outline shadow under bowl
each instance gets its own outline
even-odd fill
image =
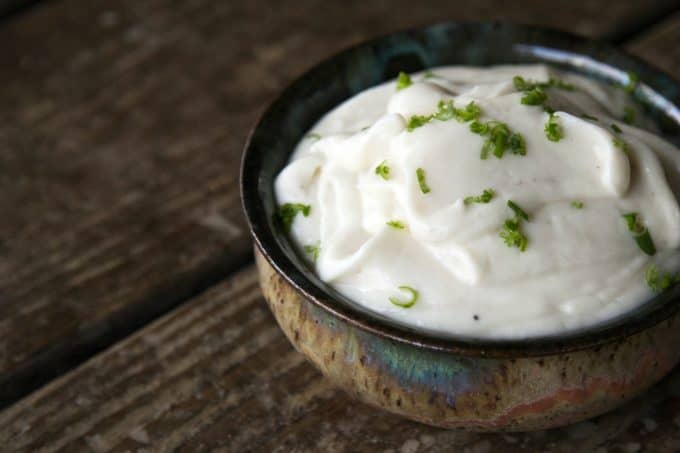
[[[286,235],[276,226],[273,182],[303,135],[322,115],[358,92],[396,76],[399,71],[412,72],[443,65],[487,66],[501,64],[545,63],[610,83],[625,84],[630,70],[643,80],[632,95],[655,121],[664,136],[677,145],[680,141],[680,113],[673,102],[680,98],[680,85],[665,74],[611,46],[553,31],[523,26],[485,23],[475,24],[446,23],[392,34],[354,46],[318,64],[290,85],[267,109],[248,138],[241,167],[241,196],[253,239],[262,289],[276,320],[293,345],[337,385],[371,405],[431,425],[482,431],[543,429],[571,423],[603,413],[631,399],[662,378],[680,361],[680,291],[677,287],[663,293],[622,316],[596,326],[552,336],[514,340],[487,340],[417,330],[370,311],[338,293],[320,280],[295,251]]]

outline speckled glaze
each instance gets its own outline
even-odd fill
[[[256,249],[257,263],[264,295],[278,323],[293,345],[337,385],[369,404],[424,423],[444,427],[483,431],[524,431],[559,426],[588,418],[610,410],[642,392],[670,371],[680,358],[680,316],[676,316],[653,327],[626,338],[596,347],[535,357],[495,357],[469,356],[443,351],[429,350],[398,342],[360,328],[342,320],[305,298],[279,274]]]
[[[680,362],[680,286],[665,292],[626,315],[597,326],[556,336],[507,341],[474,339],[420,332],[370,312],[345,298],[319,280],[298,255],[274,221],[273,177],[281,170],[301,135],[325,112],[357,92],[393,77],[400,70],[413,71],[446,64],[480,65],[542,61],[614,83],[626,82],[626,71],[635,71],[644,83],[635,92],[636,101],[643,103],[666,137],[677,144],[680,140],[680,110],[671,102],[680,98],[680,86],[671,78],[620,51],[602,44],[551,31],[499,24],[442,24],[423,29],[397,33],[355,46],[319,64],[294,82],[266,111],[251,134],[243,157],[241,180],[242,199],[255,244],[256,259],[265,298],[282,329],[295,347],[335,383],[369,404],[431,425],[482,431],[543,429],[575,422],[607,411],[640,394]]]

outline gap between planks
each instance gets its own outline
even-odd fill
[[[59,372],[66,372],[106,348],[125,338],[155,319],[186,303],[190,299],[217,284],[230,276],[235,271],[242,269],[251,261],[246,257],[229,266],[221,267],[224,263],[209,263],[205,269],[200,269],[201,275],[195,275],[193,279],[194,283],[186,284],[191,288],[181,293],[177,299],[156,310],[151,310],[139,316],[136,322],[129,323],[130,317],[122,316],[120,323],[113,318],[112,322],[116,327],[110,334],[90,343],[88,347],[81,350],[79,354],[70,361],[68,365],[61,368]],[[17,394],[13,400],[15,400],[29,391],[38,387],[52,376],[42,379],[36,379],[36,375],[41,373],[45,368],[49,368],[50,360],[46,352],[29,370],[16,374],[17,380],[33,380],[31,384],[25,386],[23,391]],[[620,43],[630,37],[636,37],[650,29],[653,21],[659,18],[658,14],[653,17],[641,17],[644,21],[643,25],[631,26],[622,32],[613,33],[609,36]],[[219,228],[211,219],[205,219],[212,227]],[[122,318],[126,318],[124,323]]]

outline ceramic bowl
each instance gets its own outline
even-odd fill
[[[352,47],[320,63],[296,80],[271,104],[252,131],[244,152],[241,173],[242,200],[254,242],[262,289],[275,318],[291,343],[331,380],[366,403],[421,422],[437,426],[475,430],[532,430],[564,425],[603,413],[638,395],[670,371],[680,360],[680,292],[677,287],[660,295],[625,315],[594,327],[553,336],[509,341],[466,338],[418,331],[371,312],[343,297],[316,277],[273,221],[275,209],[273,181],[301,137],[323,114],[354,94],[396,76],[399,71],[411,72],[443,65],[487,65],[543,62],[611,83],[626,84],[628,70],[639,74],[642,83],[633,94],[659,126],[665,137],[677,144],[680,137],[680,113],[674,103],[680,96],[680,84],[657,70],[615,48],[555,31],[513,25],[446,23],[384,36]]]

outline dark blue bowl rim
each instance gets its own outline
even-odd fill
[[[657,79],[662,79],[680,89],[680,84],[662,71],[610,44],[547,28],[524,25],[486,22],[445,22],[393,32],[364,41],[341,50],[311,67],[287,86],[266,108],[249,134],[243,152],[240,171],[240,190],[242,203],[251,236],[257,249],[278,274],[308,301],[335,317],[361,330],[381,337],[427,350],[447,352],[465,356],[508,358],[536,357],[594,348],[616,341],[623,341],[633,335],[671,319],[680,310],[680,292],[678,287],[644,303],[650,305],[659,297],[665,296],[666,301],[658,305],[643,316],[622,316],[615,321],[555,335],[533,337],[522,339],[498,339],[476,338],[451,335],[443,336],[395,325],[354,309],[341,303],[305,276],[283,251],[277,242],[273,231],[258,192],[259,165],[256,156],[251,152],[257,131],[272,112],[284,106],[287,94],[319,68],[336,60],[353,51],[391,38],[397,35],[412,33],[432,27],[460,27],[474,29],[482,26],[522,31],[539,35],[546,40],[561,41],[567,39],[573,42],[583,56],[596,58],[590,48],[602,50],[632,64],[643,68]],[[655,83],[648,83],[653,89]]]

